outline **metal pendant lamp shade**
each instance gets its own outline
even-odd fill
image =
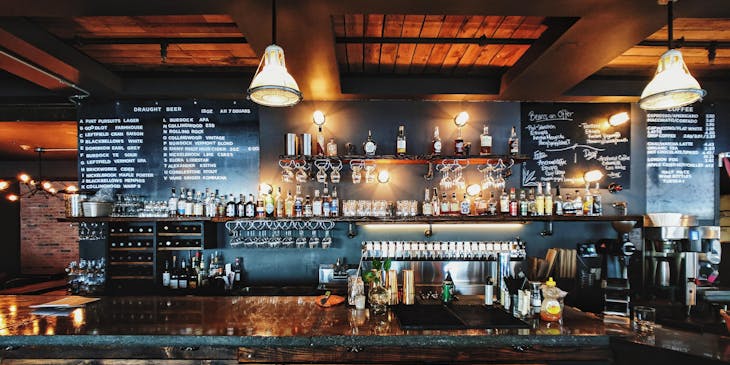
[[[663,110],[688,105],[700,100],[706,95],[706,91],[701,88],[698,82],[690,73],[683,59],[681,52],[674,49],[670,49],[661,56],[658,62],[657,70],[653,78],[644,89],[639,100],[639,105],[642,109],[649,110]]]
[[[302,100],[302,95],[296,82],[292,76],[287,72],[285,61],[283,48],[273,44],[266,48],[258,69],[248,89],[249,98],[256,103],[262,105],[276,107],[282,107],[295,105]]]

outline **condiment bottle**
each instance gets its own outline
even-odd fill
[[[555,322],[560,320],[562,316],[562,308],[561,301],[562,297],[561,290],[555,286],[557,285],[551,276],[542,288],[543,300],[541,305],[540,316],[541,320],[551,322]]]

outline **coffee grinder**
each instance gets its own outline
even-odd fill
[[[636,250],[635,246],[629,239],[629,234],[637,223],[634,221],[627,220],[625,221],[616,221],[612,222],[612,226],[618,234],[618,238],[611,240],[604,240],[599,243],[598,251],[602,254],[601,273],[602,278],[601,285],[604,291],[604,314],[624,317],[628,317],[630,313],[630,292],[631,286],[629,280],[628,269],[631,262],[631,258]]]

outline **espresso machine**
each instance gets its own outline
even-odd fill
[[[714,288],[718,277],[721,253],[720,238],[720,226],[698,226],[696,217],[672,213],[659,213],[645,215],[644,224],[644,236],[645,242],[643,275],[646,293],[649,297],[667,299],[672,303],[683,304],[688,310],[697,304],[697,292]]]

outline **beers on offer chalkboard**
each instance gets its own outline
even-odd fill
[[[630,137],[631,133],[630,104],[625,103],[594,104],[590,103],[521,103],[521,126],[522,152],[530,158],[522,166],[522,186],[535,186],[539,183],[551,182],[553,186],[558,185],[572,187],[585,185],[584,173],[593,170],[600,170],[604,175],[600,183],[604,187],[611,183],[621,184],[624,188],[630,188]]]

